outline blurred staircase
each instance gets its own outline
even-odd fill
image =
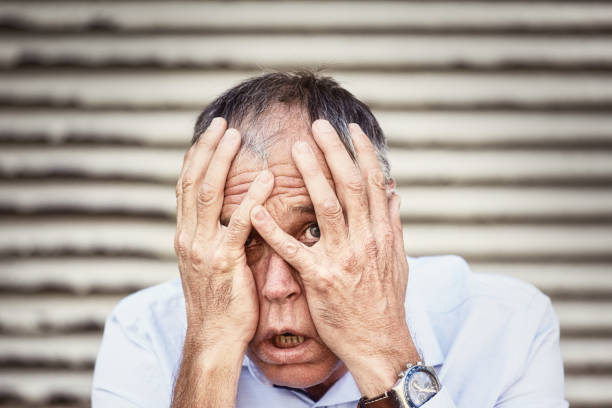
[[[173,253],[174,185],[197,113],[219,93],[248,76],[275,69],[309,68],[331,74],[373,108],[389,138],[393,174],[400,184],[408,254],[415,255],[454,253],[465,256],[477,273],[506,273],[532,282],[552,298],[561,322],[567,397],[575,408],[612,407],[612,2],[562,1],[293,2],[273,1],[200,2],[190,1],[28,1],[0,2],[0,313],[0,407],[88,407],[92,368],[106,315],[120,298],[135,290],[178,276]]]

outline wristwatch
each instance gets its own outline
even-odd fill
[[[425,365],[419,361],[416,365],[408,364],[406,370],[400,373],[397,383],[388,391],[374,398],[368,399],[364,397],[359,400],[358,408],[419,408],[440,391],[440,382],[433,368]]]

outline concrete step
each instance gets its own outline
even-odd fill
[[[525,146],[542,147],[612,145],[612,117],[607,113],[480,111],[378,111],[374,112],[386,135],[391,146],[470,146],[474,147],[491,146]],[[68,143],[72,141],[85,141],[97,143],[112,143],[185,147],[189,144],[199,110],[176,111],[132,111],[28,110],[3,109],[0,113],[0,141],[29,142],[38,141],[51,144]]]
[[[113,30],[258,30],[297,30],[318,31],[347,29],[374,30],[486,29],[490,30],[529,29],[587,29],[612,26],[612,6],[605,3],[566,3],[544,2],[530,3],[528,8],[520,1],[491,2],[483,1],[456,2],[448,1],[424,2],[390,2],[381,7],[377,1],[360,1],[358,8],[350,1],[334,1],[317,3],[317,7],[306,1],[285,2],[269,1],[246,1],[228,3],[219,1],[196,2],[180,1],[170,4],[155,1],[97,2],[80,2],[77,8],[72,2],[58,1],[53,4],[6,1],[0,5],[0,16],[24,28],[49,30],[82,29],[94,26],[103,27]]]
[[[455,35],[450,36],[428,35],[320,35],[306,34],[277,36],[279,35],[163,35],[121,36],[114,35],[60,36],[25,36],[21,35],[3,36],[0,40],[0,68],[17,67],[23,63],[47,65],[66,64],[86,66],[128,65],[137,66],[157,65],[161,66],[224,67],[255,69],[262,66],[280,68],[312,68],[329,67],[355,69],[450,67],[494,68],[523,66],[576,67],[612,65],[612,36],[590,36],[587,46],[581,36]]]
[[[402,186],[396,190],[402,199],[402,215],[406,221],[417,222],[426,220],[467,221],[477,221],[523,220],[537,222],[548,221],[593,220],[612,219],[612,191],[606,188],[581,188],[578,195],[575,188],[561,187],[531,187],[424,186],[416,187]],[[162,216],[172,219],[176,213],[176,203],[175,190],[171,185],[139,182],[49,180],[44,182],[34,181],[22,181],[0,182],[0,209],[23,214],[43,214],[53,212],[66,212],[112,214],[150,214]]]
[[[561,225],[485,224],[479,225],[420,223],[406,223],[404,227],[404,239],[408,253],[412,256],[456,253],[472,260],[543,260],[609,260],[612,243],[612,227],[605,225]],[[120,217],[94,217],[73,216],[69,217],[33,217],[25,219],[2,218],[0,224],[0,247],[5,254],[28,256],[35,254],[69,254],[73,255],[114,254],[143,255],[169,259],[174,258],[173,239],[175,228],[174,222]]]
[[[500,73],[430,72],[353,72],[329,71],[340,83],[373,108],[414,108],[475,107],[484,108],[509,106],[527,108],[546,108],[605,107],[612,103],[612,76],[600,73],[568,73],[536,72]],[[46,70],[43,76],[38,71],[9,73],[0,77],[0,99],[10,104],[38,104],[60,106],[68,105],[90,108],[160,108],[164,107],[200,109],[230,87],[251,76],[260,74],[261,71],[232,72],[224,71],[186,71],[168,70],[109,71],[95,72]]]
[[[606,151],[580,150],[548,150],[542,151],[526,150],[496,150],[490,149],[468,150],[434,149],[392,149],[389,153],[392,173],[398,182],[412,185],[435,184],[472,184],[476,183],[497,184],[501,183],[520,184],[544,183],[549,184],[569,183],[585,185],[591,183],[609,183],[612,179],[612,154]],[[180,172],[185,149],[129,147],[90,147],[74,146],[18,147],[8,146],[0,150],[0,175],[6,178],[22,176],[31,177],[47,177],[57,175],[64,175],[80,177],[148,180],[174,184]]]

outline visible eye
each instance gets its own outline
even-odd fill
[[[314,223],[307,227],[307,228],[305,232],[306,237],[305,238],[306,244],[309,245],[314,245],[314,243],[318,242],[320,238],[320,231],[319,227],[317,223]]]

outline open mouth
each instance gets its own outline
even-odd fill
[[[295,347],[301,344],[306,340],[304,336],[295,335],[291,333],[287,332],[282,334],[276,335],[273,340],[275,346],[279,348],[288,348]]]

